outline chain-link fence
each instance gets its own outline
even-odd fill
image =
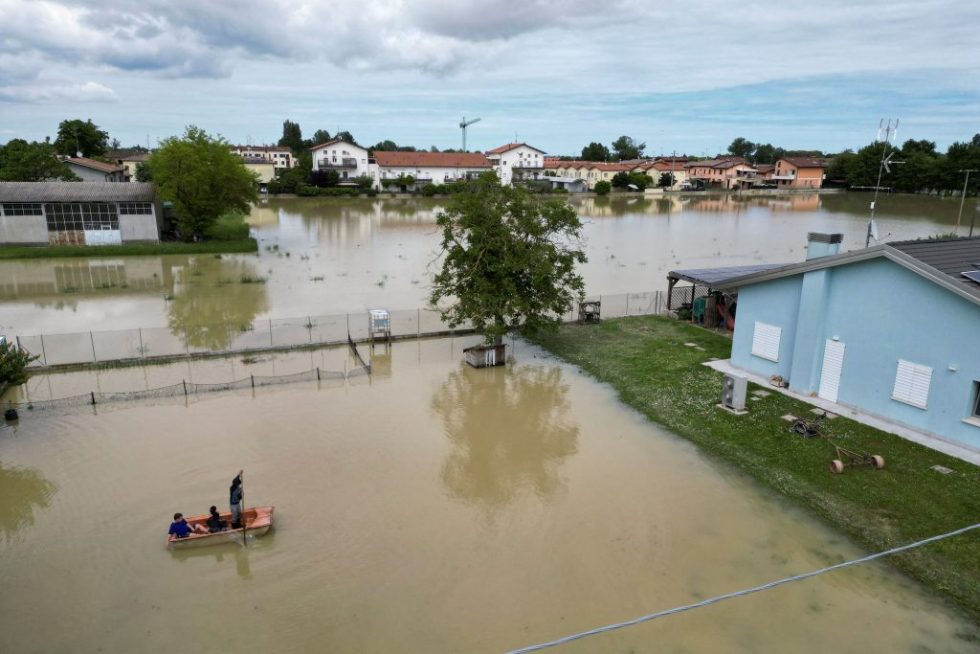
[[[290,349],[299,347],[341,345],[351,339],[355,342],[370,341],[368,312],[258,320],[244,325],[224,324],[197,324],[184,327],[158,327],[52,334],[16,336],[18,345],[38,357],[32,367],[165,359],[208,354],[222,355]],[[390,335],[394,339],[466,333],[472,330],[468,324],[451,327],[443,321],[438,311],[426,308],[390,311]],[[588,298],[601,301],[601,318],[662,314],[666,311],[665,294],[661,291],[598,295]],[[578,307],[563,317],[568,322],[578,320]]]

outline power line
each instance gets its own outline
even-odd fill
[[[506,654],[524,654],[553,647],[591,636],[620,629],[667,616],[714,604],[726,600],[759,592],[826,573],[831,571],[864,563],[886,556],[916,548],[934,542],[962,534],[980,527],[980,522],[966,527],[849,561],[844,562],[809,572],[785,578],[750,588],[720,595],[699,602],[665,610],[563,637],[552,641],[511,650]]]

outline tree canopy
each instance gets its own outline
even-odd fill
[[[731,155],[746,158],[750,158],[756,149],[756,144],[742,137],[736,137],[728,147],[728,151]]]
[[[18,348],[14,343],[4,340],[0,345],[0,389],[7,385],[16,386],[24,383],[27,379],[26,368],[30,362],[37,359],[39,355],[31,355],[25,350]]]
[[[612,150],[616,159],[620,161],[638,159],[644,157],[645,143],[636,142],[632,137],[624,135],[615,140],[611,145]]]
[[[574,301],[583,297],[584,282],[574,268],[587,260],[579,242],[582,225],[575,211],[562,199],[539,199],[521,188],[502,187],[495,173],[489,172],[468,183],[465,191],[453,196],[445,210],[438,215],[437,222],[442,231],[442,268],[434,277],[430,301],[434,305],[447,298],[453,303],[440,312],[452,327],[470,321],[489,343],[497,342],[512,328],[529,333],[557,326]]]
[[[244,167],[240,158],[231,152],[226,141],[220,137],[213,137],[203,130],[194,126],[188,126],[183,137],[170,137],[162,141],[159,149],[152,154],[148,162],[151,175],[162,200],[173,202],[179,236],[185,240],[196,240],[203,237],[208,229],[223,213],[235,210],[248,213],[251,203],[257,199],[257,177]]]
[[[69,156],[74,156],[80,152],[82,157],[102,157],[108,148],[109,136],[107,132],[102,130],[89,119],[85,121],[78,119],[63,120],[59,125],[56,139],[54,143],[54,148],[57,153]]]
[[[53,146],[48,143],[36,142],[30,143],[21,139],[13,139],[4,146],[0,146],[0,181],[37,182],[51,180],[78,181],[79,179],[62,159],[58,158]]]
[[[582,150],[581,159],[585,161],[592,161],[605,162],[609,160],[610,156],[610,150],[604,145],[597,142],[591,142]]]
[[[299,124],[288,119],[283,121],[283,131],[282,136],[278,142],[278,146],[289,147],[294,153],[298,153],[307,147],[302,137],[302,131]]]
[[[317,129],[314,133],[311,139],[304,144],[311,147],[324,143],[329,142],[332,138],[328,131],[323,129]]]

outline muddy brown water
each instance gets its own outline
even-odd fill
[[[112,259],[67,259],[0,262],[0,334],[25,335],[143,327],[169,327],[176,333],[199,332],[207,343],[207,325],[242,325],[254,320],[363,312],[366,308],[414,309],[425,304],[439,240],[435,219],[445,200],[383,198],[379,199],[269,199],[254,208],[249,219],[262,246],[258,255],[124,257]],[[624,197],[570,199],[584,221],[584,243],[590,261],[581,268],[589,294],[663,290],[669,269],[801,261],[808,231],[843,232],[845,249],[864,247],[869,194],[809,194],[756,197],[695,195],[664,198]],[[923,237],[956,229],[958,200],[888,194],[879,200],[878,218],[881,240]],[[973,206],[966,206],[964,226]]]
[[[867,554],[831,530],[623,406],[611,391],[523,342],[513,343],[515,362],[503,368],[476,371],[461,364],[461,351],[473,338],[401,342],[374,352],[374,376],[204,395],[196,399],[134,402],[50,412],[26,412],[17,426],[0,426],[0,652],[262,651],[279,652],[499,652],[757,584]],[[876,562],[565,646],[554,652],[975,652],[976,628],[883,563]],[[170,384],[175,380],[218,381],[249,374],[289,374],[316,365],[343,369],[350,354],[338,349],[127,369],[42,376],[57,391]],[[275,532],[244,547],[230,545],[172,554],[163,545],[172,512],[196,513],[226,502],[229,478],[244,467],[247,503],[276,505]]]

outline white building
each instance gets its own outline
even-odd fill
[[[122,166],[82,157],[66,157],[64,161],[71,171],[84,182],[126,182],[126,172]]]
[[[374,160],[370,158],[368,150],[357,145],[340,139],[334,139],[310,148],[313,158],[313,171],[323,171],[334,170],[339,174],[342,186],[345,180],[349,183],[361,176],[367,175],[376,181],[378,176],[374,166]]]
[[[247,160],[262,159],[273,164],[276,170],[294,167],[297,163],[290,148],[283,146],[251,146],[231,145],[230,148],[232,152]]]
[[[392,185],[394,180],[403,179],[409,176],[415,179],[414,188],[427,184],[441,184],[475,177],[492,169],[490,161],[481,153],[388,152],[379,150],[374,156],[376,163],[378,184],[383,188]]]
[[[95,245],[159,241],[162,216],[152,183],[121,183],[92,181],[87,183],[65,182],[0,182],[0,245]]]
[[[509,143],[487,152],[487,157],[500,179],[502,185],[509,185],[515,180],[541,179],[543,175],[544,169],[545,152],[524,143]]]

